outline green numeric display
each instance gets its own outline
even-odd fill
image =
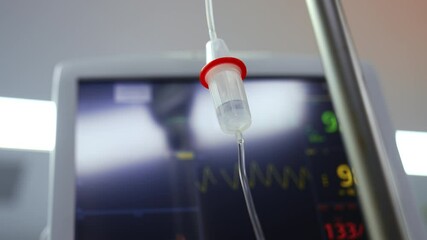
[[[322,113],[321,118],[322,122],[324,125],[324,130],[328,133],[336,133],[338,130],[338,122],[335,113],[332,111],[326,111]]]

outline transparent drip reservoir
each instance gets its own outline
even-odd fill
[[[237,132],[242,132],[248,128],[251,124],[251,116],[239,68],[232,64],[222,64],[210,70],[206,77],[209,88],[214,104],[221,129],[226,133],[230,134],[234,134]]]

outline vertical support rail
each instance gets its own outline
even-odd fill
[[[376,118],[370,103],[358,61],[347,30],[341,6],[338,0],[306,0],[307,5],[317,41],[333,103],[340,123],[340,128],[349,160],[358,179],[358,194],[370,238],[375,240],[410,239],[410,235],[399,200],[395,182],[399,180],[394,178],[388,161],[387,152],[382,141]]]

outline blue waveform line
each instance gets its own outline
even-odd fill
[[[105,210],[83,210],[79,208],[76,210],[76,214],[78,219],[82,219],[86,217],[97,216],[104,216],[125,215],[132,215],[136,217],[142,217],[143,215],[150,214],[165,214],[176,213],[195,212],[199,211],[199,207],[183,207],[177,208],[179,207],[175,208],[153,208],[131,209],[127,209]]]

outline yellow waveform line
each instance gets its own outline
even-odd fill
[[[206,193],[208,189],[209,183],[213,184],[213,185],[217,183],[217,179],[215,177],[210,166],[205,166],[203,170],[202,177],[202,181],[201,183],[197,182],[195,184],[199,191],[203,193]]]
[[[255,187],[257,178],[261,184],[267,187],[271,186],[274,180],[284,189],[289,189],[289,183],[292,181],[299,190],[304,190],[306,186],[306,182],[309,180],[310,176],[309,171],[304,167],[300,167],[298,175],[291,167],[287,166],[283,167],[282,176],[276,166],[272,164],[268,164],[266,168],[266,172],[264,176],[262,170],[256,162],[252,162],[250,170],[250,175],[249,182],[252,187]]]
[[[232,177],[230,177],[225,169],[221,169],[220,172],[222,177],[230,188],[234,190],[235,190],[239,189],[240,185],[240,182],[238,173],[238,169],[237,164],[234,169],[234,172]]]
[[[289,188],[292,182],[299,190],[305,190],[307,183],[311,177],[307,167],[300,167],[298,173],[292,168],[288,166],[284,166],[281,173],[275,165],[271,164],[266,165],[265,173],[255,161],[250,164],[249,175],[249,183],[251,188],[254,188],[258,183],[265,187],[271,187],[276,182],[281,188],[285,190]],[[224,169],[219,169],[219,176],[217,177],[210,166],[204,167],[202,175],[202,181],[194,183],[201,193],[207,193],[210,184],[213,185],[217,184],[219,180],[225,182],[230,189],[234,190],[238,190],[240,187],[237,164],[232,175],[231,175]]]

